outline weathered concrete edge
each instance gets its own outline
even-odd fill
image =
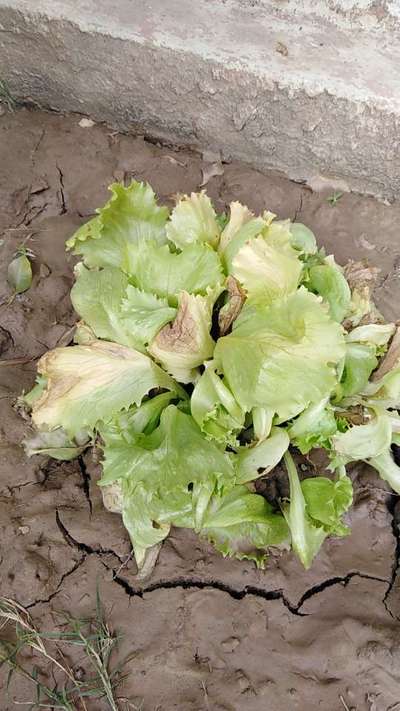
[[[282,171],[292,178],[312,183],[318,175],[343,181],[350,189],[392,199],[400,196],[400,174],[398,163],[400,117],[397,113],[375,108],[367,103],[339,97],[326,91],[311,95],[302,87],[281,86],[269,76],[260,77],[248,69],[235,69],[215,60],[208,60],[190,51],[182,51],[153,44],[115,38],[89,29],[85,32],[70,20],[60,20],[44,14],[21,12],[4,4],[0,6],[1,78],[7,80],[16,98],[30,98],[41,106],[63,111],[83,112],[122,130],[138,129],[150,135],[204,149],[220,150],[223,158],[243,160],[260,169],[274,168]]]

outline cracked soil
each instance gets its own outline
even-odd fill
[[[316,709],[324,711],[395,711],[400,708],[400,597],[397,499],[366,466],[354,467],[355,503],[350,516],[352,535],[346,539],[328,539],[310,571],[305,572],[290,552],[272,556],[265,571],[257,571],[252,564],[225,560],[190,531],[175,530],[163,546],[151,578],[138,582],[128,540],[119,516],[105,511],[98,488],[99,466],[90,453],[68,464],[37,457],[28,461],[20,444],[30,427],[14,407],[17,396],[33,384],[37,359],[49,348],[70,343],[75,319],[69,299],[73,263],[64,250],[65,239],[107,199],[107,185],[113,181],[133,178],[149,180],[163,202],[171,203],[174,194],[199,189],[204,174],[212,174],[206,189],[221,211],[233,200],[240,200],[256,211],[265,208],[308,224],[329,253],[334,252],[338,261],[367,258],[382,269],[376,300],[387,318],[398,317],[400,248],[398,239],[400,205],[385,205],[359,195],[344,195],[334,208],[327,202],[328,192],[317,194],[276,174],[264,175],[239,163],[224,164],[222,174],[215,175],[196,153],[157,145],[140,137],[118,135],[104,127],[80,128],[78,116],[65,117],[25,109],[0,117],[0,304],[0,594],[14,598],[29,609],[37,626],[49,630],[57,625],[56,611],[65,610],[78,617],[94,614],[97,583],[110,625],[121,633],[119,655],[129,657],[119,695],[143,704],[143,711],[276,711]],[[10,303],[5,271],[17,247],[24,241],[35,254],[33,287]],[[33,698],[33,689],[15,676],[7,693],[5,671],[0,669],[0,711],[12,711]],[[101,701],[93,701],[90,710],[100,711],[108,707]]]

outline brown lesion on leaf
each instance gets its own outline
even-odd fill
[[[218,318],[219,331],[221,336],[226,335],[230,329],[233,323],[238,316],[246,299],[246,294],[235,277],[229,276],[226,283],[226,289],[228,293],[228,301],[220,310]]]
[[[152,347],[156,347],[162,350],[181,352],[192,351],[196,349],[198,328],[195,320],[190,311],[190,305],[189,296],[186,292],[182,292],[178,310],[175,320],[173,322],[166,325],[161,329],[152,343]]]

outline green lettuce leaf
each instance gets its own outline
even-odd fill
[[[19,406],[29,411],[31,411],[34,403],[40,398],[44,391],[46,387],[47,383],[47,378],[39,374],[38,374],[36,378],[35,383],[33,387],[29,392],[25,393],[19,397],[17,402]]]
[[[309,569],[313,561],[328,533],[323,526],[311,518],[307,511],[306,502],[300,482],[295,464],[291,456],[288,451],[284,456],[289,478],[290,490],[290,503],[283,504],[282,509],[290,531],[292,547],[298,557],[305,568]]]
[[[147,435],[130,433],[129,441],[125,438],[118,438],[107,427],[100,429],[104,444],[103,478],[99,481],[100,486],[107,486],[118,480],[122,480],[123,496],[123,520],[130,534],[138,564],[143,558],[146,549],[163,539],[168,533],[169,524],[196,528],[196,506],[203,510],[201,493],[206,492],[206,507],[218,480],[223,479],[232,487],[235,483],[233,466],[228,455],[212,442],[205,439],[191,416],[184,413],[172,404],[162,410],[159,426]],[[201,526],[201,516],[197,516],[197,523]]]
[[[129,187],[125,187],[117,183],[112,184],[109,189],[112,193],[112,197],[103,208],[97,210],[98,216],[91,220],[80,228],[67,242],[67,249],[72,249],[74,254],[82,255],[85,264],[90,267],[102,267],[109,266],[118,267],[129,273],[132,255],[146,243],[151,242],[162,244],[166,243],[167,238],[165,228],[168,216],[168,208],[157,206],[153,189],[147,184],[133,181]]]
[[[100,420],[108,420],[118,411],[128,407],[133,403],[140,404],[144,396],[153,388],[163,388],[178,393],[183,392],[178,384],[149,358],[138,351],[132,350],[118,344],[104,341],[93,341],[90,345],[57,348],[45,354],[40,360],[38,366],[38,372],[47,378],[47,386],[40,398],[33,403],[32,420],[38,429],[46,428],[50,430],[62,427],[70,438],[82,430],[92,430]]]
[[[356,327],[346,335],[346,341],[349,343],[359,342],[377,346],[382,346],[386,345],[395,332],[396,327],[392,322],[387,324],[370,324]]]
[[[199,193],[192,193],[190,197],[186,195],[182,198],[178,200],[176,207],[172,211],[167,227],[167,236],[169,240],[179,248],[182,249],[190,244],[197,243],[208,243],[214,248],[218,245],[220,234],[220,229],[216,218],[216,214],[208,196],[203,191]]]
[[[178,399],[175,392],[167,391],[143,401],[140,406],[132,405],[127,409],[116,413],[112,419],[99,425],[101,436],[109,443],[114,440],[117,444],[123,441],[129,444],[136,441],[136,435],[143,433],[147,435],[151,433],[158,427],[162,411],[173,401]]]
[[[274,413],[266,408],[257,406],[252,409],[251,415],[252,413],[254,436],[256,440],[264,440],[270,435],[273,419]]]
[[[351,461],[363,460],[378,456],[390,447],[392,436],[392,427],[390,418],[388,413],[383,410],[376,409],[374,417],[367,424],[351,426],[346,432],[338,432],[332,439],[332,443],[333,449],[337,456],[339,461],[344,464]]]
[[[379,406],[395,408],[400,408],[400,328],[398,327],[393,337],[387,352],[381,361],[378,368],[373,374],[371,382],[366,383],[362,392],[364,396],[368,397],[371,402],[375,402]]]
[[[142,482],[150,491],[166,500],[163,504],[164,508],[168,508],[168,491],[178,489],[185,502],[189,495],[188,485],[196,481],[206,480],[219,474],[234,482],[234,469],[230,457],[216,444],[205,439],[192,417],[181,411],[175,405],[168,405],[161,413],[159,426],[148,435],[130,432],[129,440],[116,437],[107,426],[100,426],[100,433],[105,443],[103,469],[103,476],[99,485],[107,485],[121,478],[131,478],[132,482]]]
[[[290,224],[289,228],[291,236],[291,245],[305,255],[313,254],[317,252],[317,246],[315,237],[312,231],[308,227],[301,223],[294,222]]]
[[[183,383],[193,382],[197,375],[197,369],[203,362],[212,357],[215,343],[210,334],[213,304],[220,290],[210,292],[207,296],[191,295],[184,291],[180,293],[178,311],[175,320],[170,324],[161,329],[149,346],[149,352],[174,378]]]
[[[286,544],[288,540],[288,529],[284,518],[280,515],[273,512],[272,508],[264,498],[251,492],[244,486],[238,486],[224,496],[214,496],[204,517],[200,535],[207,538],[223,555],[235,557],[240,560],[245,559],[252,560],[263,569],[266,557],[266,549],[271,546],[278,546]]]
[[[171,527],[169,523],[155,523],[153,510],[151,506],[151,493],[142,485],[135,485],[133,488],[130,481],[123,481],[122,486],[122,517],[124,525],[130,536],[137,566],[139,570],[142,569],[146,558],[146,552],[155,545],[161,542],[168,536]]]
[[[221,237],[220,251],[221,257],[228,274],[232,274],[233,270],[233,261],[239,251],[246,243],[260,235],[267,226],[266,220],[260,217],[251,217],[247,211],[243,210],[235,209],[230,221],[226,227]]]
[[[151,293],[142,292],[129,284],[128,277],[119,269],[112,267],[107,267],[99,271],[90,271],[80,264],[75,269],[76,281],[71,291],[71,300],[75,310],[98,338],[107,339],[134,348],[142,350],[164,325],[175,317],[176,309],[169,307],[166,299],[159,299]]]
[[[309,271],[309,278],[307,284],[307,288],[317,294],[321,295],[323,299],[329,306],[329,311],[332,318],[337,322],[341,323],[350,309],[351,295],[350,289],[346,280],[340,268],[335,264],[334,260],[328,257],[324,264],[311,267]]]
[[[393,490],[398,494],[400,494],[400,467],[395,462],[390,448],[387,448],[379,454],[368,459],[366,459],[367,463],[369,464],[377,470],[381,478],[388,483]]]
[[[271,302],[278,297],[287,295],[295,291],[299,283],[303,267],[297,251],[290,245],[290,232],[282,230],[272,231],[272,225],[265,235],[257,237],[246,242],[239,250],[233,259],[230,272],[242,285],[247,293],[248,297],[254,300],[261,300],[266,304]]]
[[[254,218],[253,214],[247,207],[236,201],[235,201],[230,204],[230,217],[221,234],[219,245],[219,249],[222,253],[225,251],[228,245],[243,227]],[[263,221],[259,223],[261,227],[265,226]],[[250,236],[254,236],[253,232]]]
[[[137,255],[131,271],[135,285],[141,290],[152,293],[159,297],[169,299],[170,303],[175,306],[177,302],[177,296],[182,290],[192,294],[206,294],[208,289],[215,287],[223,282],[222,266],[219,258],[215,251],[207,244],[192,244],[179,253],[172,253],[167,245],[161,247],[151,246],[143,247]]]
[[[342,398],[351,396],[361,392],[366,386],[372,372],[376,367],[378,363],[376,355],[376,347],[365,343],[347,343],[344,363],[344,367],[338,391],[338,400]]]
[[[206,368],[196,384],[191,397],[191,414],[204,434],[209,437],[227,445],[236,446],[236,438],[239,432],[244,428],[245,413],[236,401],[223,379],[215,371],[215,366],[212,361],[206,364]]]
[[[237,473],[239,483],[245,483],[253,480],[270,472],[281,460],[289,445],[289,437],[285,430],[278,427],[272,427],[269,437],[249,447],[241,447],[238,451],[236,459]]]
[[[232,333],[218,340],[214,354],[218,369],[224,374],[229,387],[240,406],[248,412],[257,406],[266,408],[279,416],[281,422],[295,416],[312,403],[318,402],[329,395],[337,380],[334,366],[343,358],[345,350],[341,327],[330,319],[319,299],[302,287],[296,292],[266,308],[257,305],[245,306],[235,323]]]
[[[333,481],[325,477],[316,477],[305,479],[301,484],[302,492],[305,500],[307,513],[318,525],[322,525],[325,531],[329,534],[337,536],[344,536],[349,534],[350,530],[341,520],[343,515],[351,506],[353,499],[353,489],[351,479],[345,475]]]
[[[308,453],[314,447],[329,447],[330,437],[336,433],[337,427],[333,409],[328,402],[328,398],[325,398],[318,403],[311,405],[299,415],[290,427],[288,431],[291,440],[296,447],[304,454]]]
[[[123,300],[122,305],[122,311],[124,322],[137,341],[142,344],[147,345],[165,325],[176,317],[177,312],[176,308],[169,307],[167,299],[158,297],[148,292],[143,292],[129,284],[126,291],[126,296]]]

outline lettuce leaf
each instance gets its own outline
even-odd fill
[[[168,491],[178,490],[185,501],[191,493],[188,489],[189,484],[201,480],[205,480],[218,474],[234,482],[234,469],[230,457],[214,442],[205,440],[200,430],[191,416],[183,412],[174,405],[168,405],[161,413],[159,426],[149,434],[131,433],[129,441],[115,437],[110,431],[108,426],[100,426],[100,433],[105,443],[104,451],[103,476],[100,482],[101,486],[109,484],[119,479],[131,478],[131,482],[140,482],[156,495],[166,499],[164,508],[168,507]],[[162,482],[162,491],[158,484]]]
[[[380,362],[378,369],[374,372],[370,382],[366,383],[364,388],[362,394],[369,399],[372,404],[375,402],[377,406],[396,408],[400,408],[400,328],[398,327],[394,335],[387,352]]]
[[[214,496],[205,514],[200,534],[205,537],[225,556],[235,557],[240,560],[245,559],[253,560],[260,568],[264,567],[268,547],[287,544],[288,538],[288,529],[284,518],[279,514],[273,512],[272,508],[264,498],[251,492],[244,486],[238,486],[224,496]]]
[[[368,464],[369,464],[377,470],[381,478],[388,483],[393,490],[398,494],[400,494],[400,467],[395,462],[390,448],[387,448],[379,454],[366,460]]]
[[[253,480],[270,472],[281,460],[289,446],[289,439],[288,435],[284,429],[277,427],[272,427],[269,437],[249,447],[242,447],[237,451],[236,463],[239,483],[245,483]]]
[[[159,426],[148,435],[131,433],[129,440],[116,437],[108,428],[100,429],[104,444],[103,478],[99,481],[100,486],[107,486],[118,480],[122,480],[123,498],[123,520],[131,536],[136,558],[139,565],[146,548],[160,541],[167,535],[169,524],[194,528],[196,503],[193,499],[194,492],[199,499],[201,486],[205,486],[208,493],[207,501],[219,478],[223,477],[229,484],[234,485],[234,470],[229,457],[216,445],[205,440],[191,416],[181,412],[175,405],[169,405],[162,411]]]
[[[350,309],[351,295],[350,289],[347,282],[340,269],[333,260],[328,257],[324,264],[311,267],[309,271],[309,278],[307,284],[307,288],[317,294],[321,295],[324,300],[329,306],[329,311],[332,319],[341,323]]]
[[[72,441],[61,427],[50,432],[42,430],[31,437],[25,438],[22,443],[28,457],[38,454],[51,457],[57,460],[69,461],[79,456],[89,444],[89,437],[84,432],[83,436],[77,437],[77,441]]]
[[[305,568],[309,569],[313,561],[328,533],[322,525],[311,518],[307,511],[307,507],[306,502],[300,482],[295,464],[291,455],[287,452],[284,456],[289,479],[290,489],[290,503],[283,504],[282,509],[291,534],[291,542],[292,548]]]
[[[229,387],[240,406],[248,412],[258,405],[278,414],[281,422],[294,417],[311,404],[318,402],[329,395],[337,381],[335,366],[344,356],[345,348],[341,327],[330,319],[318,298],[302,287],[294,293],[264,308],[258,305],[245,306],[235,323],[232,333],[218,340],[213,354],[218,368],[224,375]]]
[[[266,304],[271,302],[278,297],[285,296],[295,291],[299,283],[303,267],[297,251],[291,246],[289,233],[285,231],[272,232],[268,231],[266,235],[257,237],[246,242],[239,250],[233,259],[230,272],[240,283],[247,293],[248,297],[254,300],[261,300]]]
[[[165,228],[169,212],[166,207],[159,207],[156,202],[154,192],[148,184],[133,181],[128,188],[118,183],[110,185],[112,196],[103,208],[97,210],[98,216],[91,220],[80,228],[67,242],[67,249],[72,249],[74,254],[82,255],[85,264],[90,267],[102,267],[109,266],[118,267],[129,273],[130,268],[131,256],[147,242],[152,242],[163,245],[167,240]]]
[[[317,252],[317,246],[315,237],[312,231],[308,227],[301,223],[293,222],[289,227],[291,238],[290,238],[292,246],[303,254],[307,255],[311,255]]]
[[[289,436],[294,445],[304,454],[308,453],[313,447],[329,447],[330,437],[336,433],[337,427],[333,409],[328,403],[328,398],[324,398],[319,403],[310,405],[307,409],[302,412],[288,429]]]
[[[142,292],[129,284],[128,277],[119,269],[112,267],[107,267],[99,271],[90,271],[80,264],[75,269],[76,281],[71,291],[71,300],[75,310],[98,338],[110,340],[132,348],[142,350],[164,325],[175,317],[176,309],[169,307],[166,299],[159,299],[151,293]]]
[[[153,388],[163,388],[178,393],[183,392],[178,384],[149,358],[141,353],[118,344],[104,341],[93,341],[90,345],[57,348],[45,354],[39,361],[38,370],[47,380],[46,388],[41,396],[33,403],[32,420],[38,429],[46,428],[50,430],[62,427],[70,438],[82,430],[92,430],[100,420],[108,420],[116,413],[134,403],[140,404],[144,396]]]
[[[225,251],[228,245],[244,226],[254,218],[253,214],[247,207],[236,201],[230,204],[230,217],[221,234],[219,245],[219,249],[221,252]],[[262,227],[264,226],[264,222],[260,221],[258,224]]]
[[[232,276],[228,276],[225,284],[225,288],[227,296],[227,301],[220,309],[218,315],[219,334],[222,336],[227,333],[238,316],[246,299],[246,294],[237,281]]]
[[[197,369],[203,362],[212,357],[215,343],[210,334],[213,304],[220,290],[210,292],[207,296],[191,295],[184,291],[180,292],[178,312],[173,323],[164,327],[153,340],[149,347],[149,352],[163,367],[167,371],[180,382],[185,383],[193,382],[197,375]]]
[[[141,290],[152,293],[159,297],[168,299],[171,305],[175,306],[177,302],[177,296],[182,290],[192,294],[206,294],[208,289],[215,287],[223,282],[222,266],[219,258],[215,251],[208,245],[198,244],[191,244],[179,253],[171,252],[167,245],[160,247],[150,245],[143,247],[137,255],[131,270],[132,277],[136,286]]]
[[[141,291],[132,285],[128,285],[126,291],[126,295],[122,303],[122,312],[124,325],[127,327],[137,342],[147,346],[162,328],[176,317],[177,312],[176,308],[169,307],[167,299],[158,297],[148,292]]]
[[[264,440],[270,435],[273,419],[274,413],[266,408],[257,406],[253,408],[251,413],[253,422],[254,438],[257,440]]]
[[[216,373],[215,365],[212,361],[206,364],[206,368],[196,384],[191,397],[191,412],[194,419],[204,434],[209,437],[227,445],[236,446],[236,438],[239,432],[244,428],[245,413],[236,401],[223,379]]]
[[[382,346],[386,345],[395,332],[396,327],[392,322],[387,324],[370,324],[356,327],[346,335],[346,341],[349,343],[359,342],[377,346]]]
[[[327,533],[337,536],[344,536],[350,533],[349,527],[343,524],[341,517],[351,506],[353,499],[353,490],[352,483],[349,477],[345,475],[333,481],[325,477],[315,477],[302,480],[301,487],[306,504],[306,509],[308,516],[319,525],[321,524]]]
[[[203,191],[199,193],[192,193],[190,197],[186,195],[179,199],[176,206],[172,211],[167,227],[167,236],[169,240],[179,248],[182,249],[190,244],[197,243],[208,243],[214,248],[218,245],[220,234],[220,229],[216,218],[216,214],[208,196]]]
[[[368,424],[360,425],[351,426],[346,432],[338,432],[332,439],[332,443],[333,449],[337,456],[339,461],[344,464],[351,461],[363,460],[380,455],[390,447],[392,436],[392,427],[390,418],[388,413],[383,410],[376,409],[375,415]]]
[[[367,343],[347,343],[344,363],[344,367],[338,391],[338,399],[351,396],[361,392],[366,386],[372,372],[376,367],[378,363],[376,355],[376,347]]]
[[[260,235],[267,226],[267,222],[261,217],[250,217],[248,213],[241,211],[241,216],[237,215],[240,210],[236,209],[227,225],[221,238],[220,250],[221,258],[229,275],[233,273],[233,261],[240,249],[248,242]]]

